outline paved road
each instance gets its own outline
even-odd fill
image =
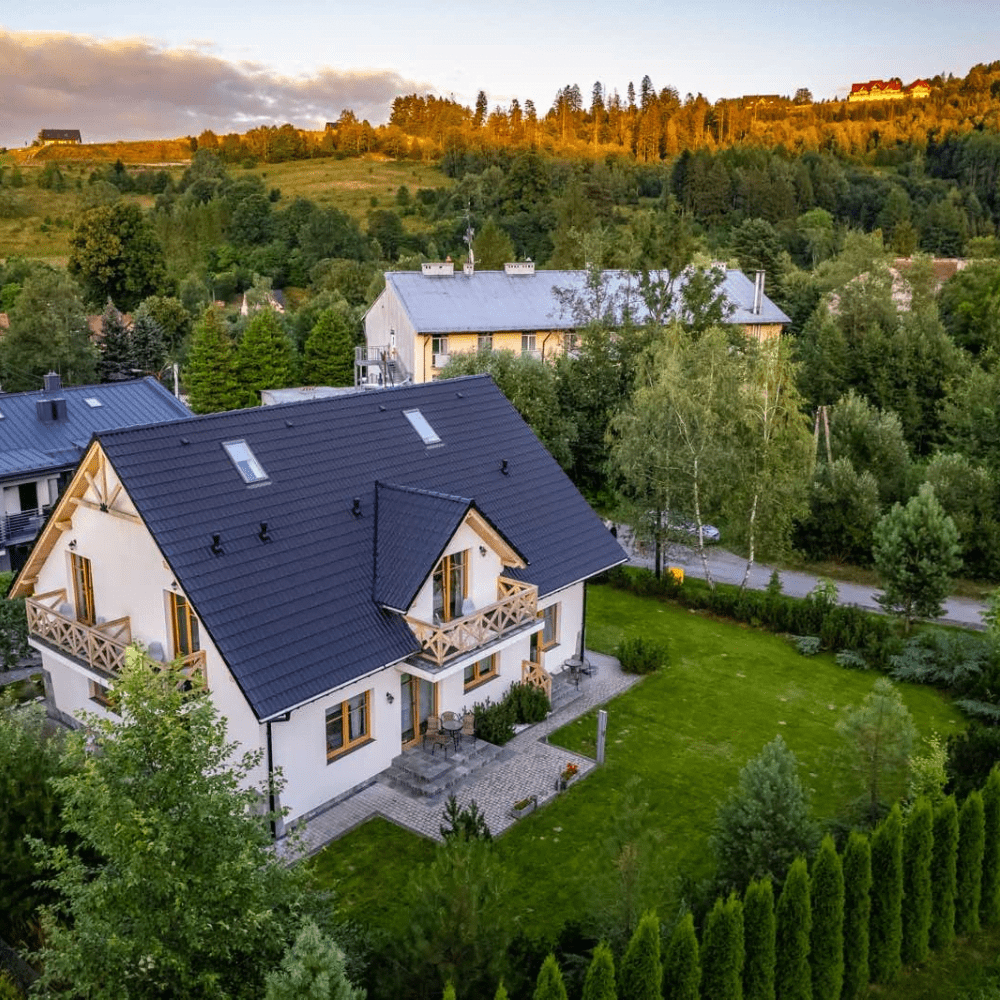
[[[746,564],[745,559],[717,546],[707,548],[709,568],[715,581],[738,585],[742,582]],[[969,598],[951,597],[945,603],[944,623],[983,630],[981,613],[985,607],[981,602]],[[881,608],[875,600],[876,590],[868,586],[835,580],[838,590],[838,602],[880,612]],[[664,565],[676,565],[682,567],[687,575],[699,578],[705,577],[701,559],[695,549],[677,545],[671,547],[669,557],[664,560]],[[783,592],[791,596],[804,597],[816,586],[818,577],[808,573],[778,569]],[[630,554],[630,564],[653,568],[653,554],[635,551],[626,528],[619,529],[619,540]],[[774,566],[754,563],[748,585],[753,589],[763,590],[767,586]]]

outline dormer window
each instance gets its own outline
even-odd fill
[[[245,440],[237,440],[228,442],[223,442],[223,446],[246,484],[253,484],[268,480],[268,475],[256,458]]]

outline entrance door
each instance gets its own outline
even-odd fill
[[[404,747],[419,742],[426,730],[428,717],[436,712],[436,684],[405,673],[401,677],[401,739]]]

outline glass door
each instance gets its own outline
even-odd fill
[[[426,729],[428,717],[436,712],[436,684],[411,675],[403,674],[401,678],[401,738],[403,746],[413,745],[421,739]]]

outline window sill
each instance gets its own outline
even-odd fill
[[[327,760],[328,765],[340,760],[365,747],[375,742],[374,737],[368,737],[345,748],[332,752],[328,751]]]
[[[556,640],[547,644],[540,644],[540,649],[547,652],[552,649],[556,648],[561,644],[559,640]]]

